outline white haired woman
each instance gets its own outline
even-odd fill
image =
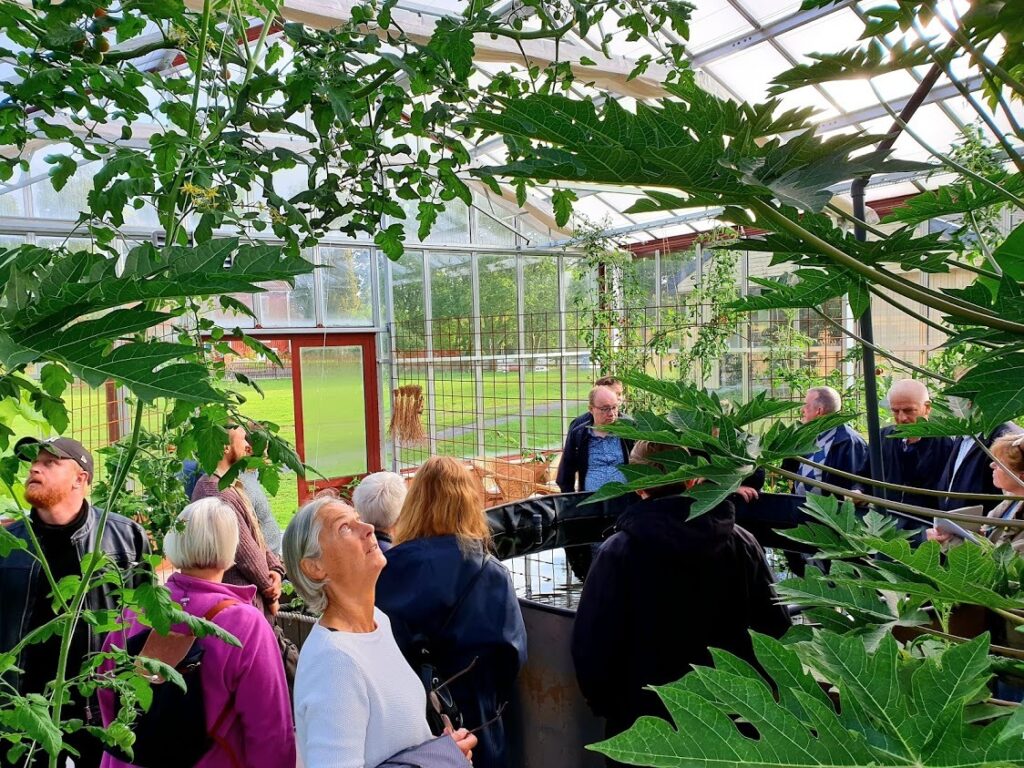
[[[382,552],[386,552],[392,545],[393,532],[399,518],[407,493],[406,481],[398,474],[384,471],[370,474],[363,478],[352,494],[353,505],[361,520],[374,526],[375,537]]]
[[[211,636],[196,641],[204,650],[200,668],[207,732],[215,739],[212,747],[195,765],[199,768],[277,768],[295,765],[295,743],[289,697],[282,661],[274,633],[260,610],[252,605],[257,587],[223,584],[224,572],[233,565],[239,536],[235,510],[214,496],[188,504],[177,518],[178,525],[165,536],[164,552],[178,570],[166,582],[172,597],[189,614],[200,617],[215,615],[211,620],[240,641],[238,648]],[[111,689],[99,690],[102,721],[106,728],[117,718],[117,701]],[[127,630],[112,633],[107,639],[105,651],[113,646],[124,648],[126,639],[146,629],[135,619]],[[128,764],[107,753],[100,765],[104,768],[125,768]],[[187,634],[186,625],[177,625],[172,630]]]
[[[300,508],[284,533],[283,556],[294,587],[312,612],[322,614],[301,649],[294,692],[294,706],[299,754],[306,768],[373,768],[399,752],[433,739],[426,718],[426,692],[396,645],[387,616],[373,606],[377,579],[386,562],[375,539],[373,526],[361,520],[352,507],[334,498],[317,498]],[[477,739],[462,728],[450,735],[468,760]]]

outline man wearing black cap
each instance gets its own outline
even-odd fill
[[[100,549],[125,571],[150,551],[148,539],[140,524],[114,513],[109,514],[97,548],[101,512],[86,501],[93,474],[93,456],[76,440],[61,437],[43,441],[25,437],[15,445],[15,455],[31,464],[25,486],[25,497],[31,506],[29,522],[56,583],[70,575],[81,576],[81,562],[86,553]],[[0,652],[10,651],[21,638],[54,618],[50,597],[52,590],[31,541],[25,520],[18,520],[6,530],[26,542],[27,550],[15,550],[0,560]],[[22,694],[43,692],[56,673],[61,637],[55,636],[44,642],[27,645],[16,664],[24,673],[11,679]],[[87,655],[100,650],[103,638],[80,620],[73,635],[66,673],[69,677],[77,675]],[[74,759],[76,768],[98,767],[102,754],[99,743],[81,731],[66,739],[81,753]],[[72,691],[73,701],[63,709],[64,718],[81,718],[87,723],[99,724],[99,711]],[[90,591],[84,607],[89,610],[113,609],[117,607],[108,585]]]

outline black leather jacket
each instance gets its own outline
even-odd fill
[[[25,634],[37,599],[47,599],[45,591],[41,595],[36,587],[41,564],[29,553],[33,548],[23,519],[11,525],[6,531],[28,543],[29,550],[14,550],[6,557],[0,559],[0,652],[9,652]],[[108,517],[103,533],[102,550],[111,557],[119,568],[126,569],[139,562],[151,551],[148,539],[140,524],[112,512]],[[85,524],[72,537],[79,559],[95,549],[100,510],[90,505]],[[90,610],[117,609],[110,585],[106,585],[88,592],[85,607]],[[104,637],[93,633],[89,628],[89,649],[95,652],[100,651]],[[19,679],[12,677],[11,682],[17,684]]]

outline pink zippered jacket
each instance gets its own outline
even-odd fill
[[[234,754],[217,744],[196,764],[196,768],[289,768],[296,765],[296,747],[290,701],[280,652],[273,630],[261,612],[251,604],[257,587],[223,584],[174,573],[167,582],[172,598],[190,614],[202,617],[221,600],[232,597],[241,604],[226,607],[216,617],[214,622],[241,641],[241,648],[232,646],[213,637],[200,639],[204,652],[201,673],[208,731],[224,708],[230,704],[231,710],[218,730]],[[101,688],[99,699],[104,728],[114,720],[117,706],[113,692]],[[133,768],[128,764],[105,754],[100,768]],[[103,648],[119,643],[123,632],[109,635]],[[133,621],[127,632],[129,637],[141,632],[144,627]],[[108,661],[99,671],[108,671],[113,665]],[[186,628],[180,624],[173,630],[183,632]]]

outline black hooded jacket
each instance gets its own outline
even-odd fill
[[[642,687],[676,681],[695,665],[711,665],[710,647],[725,649],[746,660],[754,661],[749,629],[778,637],[791,625],[787,611],[776,603],[771,574],[760,546],[749,532],[736,525],[734,508],[728,501],[690,522],[687,518],[692,500],[677,496],[644,500],[628,507],[618,520],[616,533],[602,545],[585,583],[574,626],[572,649],[580,689],[595,713],[607,719],[609,735],[626,729],[642,714],[667,716],[657,696]]]

